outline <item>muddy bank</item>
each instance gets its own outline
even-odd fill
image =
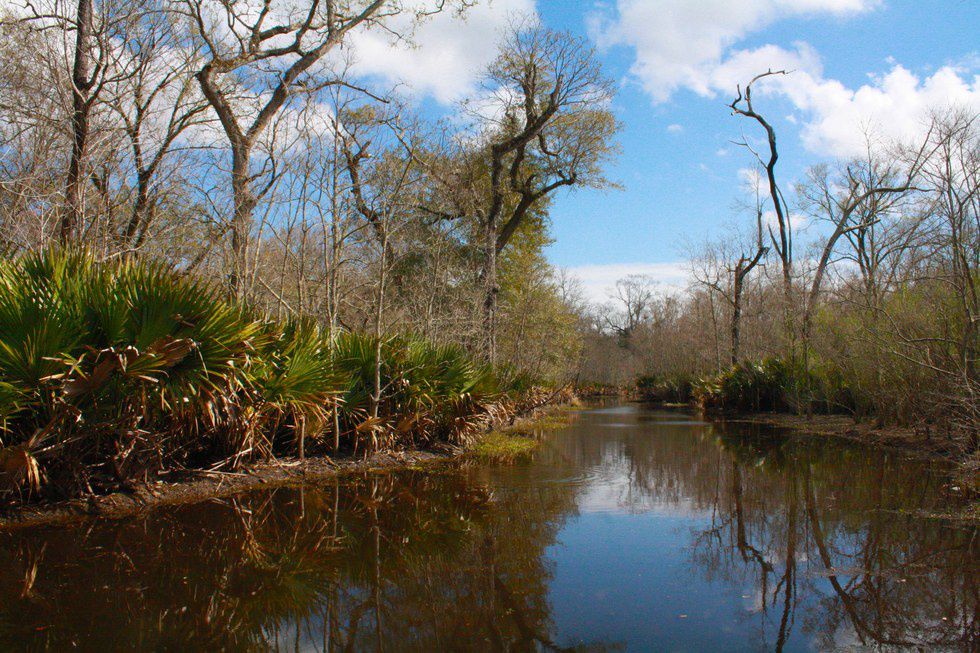
[[[975,452],[966,451],[961,442],[934,430],[930,432],[899,426],[877,426],[872,421],[856,423],[850,415],[814,415],[809,417],[787,413],[728,413],[704,410],[692,404],[644,400],[643,398],[630,400],[644,405],[663,409],[698,412],[708,419],[721,422],[759,424],[789,430],[798,435],[841,438],[869,446],[893,449],[913,458],[943,461],[951,464],[951,477],[953,485],[958,485],[973,496],[980,497],[980,456]]]
[[[187,471],[153,483],[137,485],[132,491],[90,496],[67,501],[31,504],[11,507],[0,511],[0,531],[95,518],[116,519],[130,517],[159,507],[193,503],[227,497],[252,490],[312,484],[343,475],[437,465],[462,457],[490,433],[522,434],[538,429],[554,427],[558,422],[556,416],[570,409],[574,402],[539,406],[520,418],[496,423],[466,444],[458,446],[440,443],[426,450],[412,449],[382,451],[366,457],[347,454],[338,457],[318,456],[304,459],[284,458],[258,462],[236,472]]]
[[[909,457],[942,461],[950,463],[950,473],[949,490],[970,500],[972,504],[961,514],[957,514],[956,518],[967,518],[971,520],[980,520],[980,457],[975,453],[965,451],[960,443],[935,432],[927,433],[913,429],[894,426],[882,427],[869,423],[856,423],[851,417],[844,415],[815,415],[811,417],[777,413],[759,413],[720,417],[723,421],[761,424],[791,430],[796,434],[808,436],[843,438],[868,446],[893,449]]]
[[[851,416],[842,414],[805,416],[788,413],[745,413],[705,410],[694,404],[653,401],[642,398],[634,398],[630,401],[657,408],[699,413],[712,420],[721,422],[761,424],[779,428],[790,429],[800,434],[837,437],[856,441],[873,446],[885,446],[903,450],[914,456],[960,463],[967,461],[971,454],[963,448],[962,443],[934,430],[930,432],[899,426],[876,426],[872,421],[856,423]]]
[[[841,437],[870,445],[897,448],[918,456],[960,462],[966,454],[956,441],[935,433],[928,434],[904,427],[879,427],[870,422],[857,423],[848,415],[815,415],[811,417],[782,413],[751,413],[717,417],[724,421],[754,423],[789,429],[802,434],[821,436]]]

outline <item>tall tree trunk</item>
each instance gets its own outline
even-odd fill
[[[485,224],[485,253],[483,275],[484,289],[483,322],[485,355],[491,364],[496,364],[496,318],[499,289],[497,281],[497,237],[496,220],[488,219]]]
[[[137,192],[131,215],[124,234],[124,247],[138,248],[144,239],[150,211],[149,173],[141,172],[137,175]]]
[[[231,228],[232,260],[232,271],[229,277],[229,288],[232,296],[244,300],[248,275],[248,243],[253,211],[257,203],[255,196],[252,191],[248,162],[251,148],[243,142],[233,146],[233,160],[232,179],[234,210]]]
[[[731,325],[731,365],[734,366],[738,363],[740,352],[740,336],[742,305],[743,280],[737,271],[734,283],[732,307],[733,307]]]
[[[387,229],[384,229],[381,239],[381,247],[380,268],[378,282],[377,300],[374,324],[375,352],[374,374],[372,394],[370,398],[370,411],[369,415],[373,420],[377,420],[382,396],[382,339],[384,334],[383,323],[388,247]],[[371,435],[372,451],[377,451],[379,444],[377,434],[376,425],[372,425]]]
[[[61,245],[68,245],[75,236],[84,212],[84,162],[89,132],[91,107],[90,96],[93,83],[91,68],[92,10],[92,0],[78,0],[76,23],[76,38],[72,76],[72,149],[66,181],[65,197],[66,207],[60,223],[59,237]]]

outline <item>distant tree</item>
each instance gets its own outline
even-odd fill
[[[653,279],[646,275],[635,274],[616,281],[611,304],[605,318],[606,324],[625,341],[629,339],[640,325],[651,318],[656,297],[655,288],[656,283]]]

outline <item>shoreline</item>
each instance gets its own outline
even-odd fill
[[[898,426],[877,426],[871,421],[857,422],[848,414],[817,414],[808,418],[804,415],[779,412],[743,412],[706,411],[692,404],[655,401],[640,398],[626,397],[625,401],[641,404],[663,409],[698,413],[711,420],[721,422],[759,424],[779,428],[789,429],[803,435],[841,438],[870,446],[890,448],[906,452],[916,457],[941,460],[960,465],[969,463],[970,456],[951,441],[939,435],[924,437],[911,428]],[[585,395],[584,401],[594,398]]]
[[[974,506],[970,519],[980,520],[980,457],[965,452],[952,441],[940,435],[925,436],[908,427],[892,426],[876,426],[872,421],[856,422],[850,415],[840,414],[806,416],[787,413],[749,413],[704,411],[690,404],[651,401],[640,398],[626,398],[628,402],[643,404],[663,409],[699,413],[707,419],[715,422],[753,424],[788,430],[788,435],[810,437],[837,438],[868,447],[891,450],[912,459],[933,461],[950,465],[949,474],[950,484],[959,486],[966,499]]]
[[[980,523],[980,461],[977,457],[968,455],[941,436],[925,437],[911,429],[903,427],[879,427],[871,423],[855,423],[851,417],[846,415],[816,415],[808,419],[804,416],[778,413],[748,413],[721,419],[727,422],[757,424],[790,430],[792,435],[815,438],[830,437],[842,439],[863,446],[890,450],[910,459],[936,462],[948,466],[947,491],[956,495],[964,501],[963,509],[945,514],[924,514],[920,516],[975,524]]]
[[[709,417],[723,422],[760,424],[772,427],[790,429],[797,433],[810,436],[835,437],[875,447],[884,447],[904,451],[916,457],[947,461],[955,464],[964,462],[964,452],[942,437],[925,438],[909,428],[894,426],[879,427],[870,422],[855,422],[849,415],[814,415],[810,417],[788,413],[753,413],[715,414],[707,413]]]
[[[174,475],[174,481],[163,480],[137,486],[132,492],[117,492],[49,503],[24,504],[0,511],[0,532],[98,519],[122,519],[132,517],[160,508],[184,505],[228,497],[257,490],[293,487],[357,473],[380,471],[396,471],[456,461],[470,454],[477,444],[493,433],[519,435],[535,429],[539,422],[548,422],[556,414],[569,410],[576,403],[572,401],[538,406],[519,418],[494,423],[463,445],[440,443],[429,449],[400,449],[381,451],[366,457],[346,455],[336,458],[325,455],[312,456],[301,460],[295,457],[284,457],[255,463],[237,472],[189,471]]]
[[[139,485],[131,492],[116,492],[63,501],[16,506],[0,512],[0,532],[98,519],[122,519],[132,517],[160,508],[191,504],[259,490],[293,487],[357,473],[404,470],[423,467],[429,468],[475,455],[478,445],[493,434],[524,436],[538,427],[555,427],[555,416],[572,414],[577,400],[538,406],[509,423],[507,419],[492,424],[461,446],[439,443],[428,449],[397,449],[378,452],[366,457],[317,455],[301,460],[289,457],[257,462],[237,472],[189,471],[173,475],[174,479]],[[870,423],[856,423],[847,415],[816,415],[810,418],[784,413],[709,413],[701,413],[712,421],[761,425],[788,430],[793,436],[839,438],[866,446],[891,449],[911,457],[950,463],[950,481],[961,485],[968,501],[975,504],[980,488],[976,465],[948,446],[941,437],[924,438],[910,429],[895,427],[877,427]],[[670,410],[692,411],[692,406],[627,399],[631,403],[639,403]],[[586,396],[583,401],[608,399]]]

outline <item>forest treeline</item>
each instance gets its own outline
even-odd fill
[[[748,177],[748,207],[726,232],[688,246],[690,285],[684,292],[667,292],[642,275],[619,280],[610,302],[586,311],[590,321],[581,376],[616,387],[636,383],[644,396],[667,401],[696,402],[706,407],[727,410],[850,413],[861,419],[915,427],[925,437],[945,437],[966,456],[977,456],[979,417],[977,363],[980,318],[980,126],[977,114],[959,106],[935,107],[917,140],[901,143],[878,140],[869,129],[865,156],[813,166],[796,184],[780,175],[776,131],[752,98],[752,88],[784,72],[770,71],[750,81],[730,105],[734,120],[747,120],[745,148],[757,164],[757,173]]]
[[[415,29],[439,13],[465,13],[476,3],[466,0],[420,2],[335,0],[287,4],[198,0],[122,2],[30,0],[19,10],[9,6],[2,25],[5,66],[0,75],[3,142],[0,178],[0,247],[7,256],[80,243],[102,260],[132,256],[163,261],[175,270],[228,287],[229,294],[274,317],[313,316],[331,332],[410,332],[435,341],[459,343],[489,360],[515,363],[542,376],[561,376],[575,354],[575,315],[566,307],[558,279],[541,252],[548,242],[548,202],[556,191],[610,186],[602,169],[615,153],[616,122],[608,106],[614,90],[586,41],[516,16],[500,37],[499,52],[480,76],[473,91],[443,118],[422,112],[379,79],[359,77],[350,40],[358,35],[411,47]]]

